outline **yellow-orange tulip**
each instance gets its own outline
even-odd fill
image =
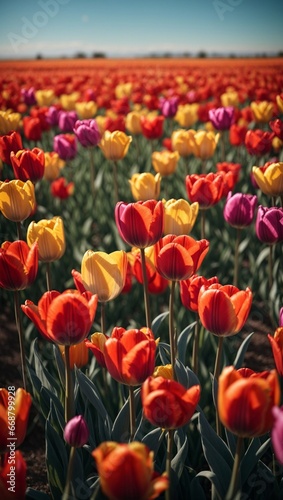
[[[89,350],[85,342],[85,341],[80,342],[80,343],[73,345],[70,346],[69,354],[70,358],[70,368],[73,369],[75,365],[78,369],[88,364],[89,356]],[[64,346],[59,345],[59,347],[62,357],[65,363],[65,350]]]
[[[80,93],[78,92],[74,92],[70,94],[62,94],[60,97],[60,102],[63,109],[67,111],[75,110],[76,108],[76,104],[80,97]]]
[[[55,152],[45,152],[44,154],[45,160],[44,175],[44,179],[48,181],[52,181],[58,178],[60,174],[61,169],[65,166],[65,161],[61,159],[57,153]]]
[[[133,198],[137,201],[144,201],[152,199],[157,200],[160,193],[160,188],[161,176],[158,172],[155,176],[150,173],[135,173],[129,181]]]
[[[98,108],[96,103],[93,101],[88,101],[86,102],[76,102],[75,107],[75,109],[80,119],[89,119],[94,117],[96,113]]]
[[[52,105],[56,100],[57,99],[55,94],[54,90],[50,89],[41,89],[43,90],[38,90],[35,92],[35,96],[38,106],[43,107],[47,106],[48,107]]]
[[[39,260],[45,262],[51,262],[60,259],[64,253],[66,247],[63,221],[60,217],[56,216],[49,220],[43,219],[38,222],[32,221],[28,227],[27,232],[27,242],[30,247],[36,240],[38,243]]]
[[[32,402],[31,395],[22,388],[16,390],[14,395],[5,388],[0,388],[0,452],[5,452],[8,450],[7,446],[9,442],[11,419],[7,418],[14,412],[15,422],[14,420],[15,429],[13,429],[15,442],[17,447],[23,442],[26,434],[27,427],[30,409]],[[12,408],[12,410],[8,412],[8,408]]]
[[[232,365],[224,368],[219,378],[218,387],[218,401],[217,401],[219,417],[225,427],[238,436],[250,438],[260,436],[271,430],[273,422],[272,411],[272,407],[279,405],[280,401],[280,386],[276,370],[268,371],[257,373],[247,368],[236,370]]]
[[[173,372],[171,363],[166,365],[160,365],[156,367],[153,373],[153,377],[163,377],[164,379],[168,379],[173,380]]]
[[[158,151],[152,153],[152,163],[153,167],[156,172],[161,174],[162,177],[168,176],[175,172],[177,167],[180,156],[178,151],[170,152],[172,151],[164,150],[160,152]]]
[[[192,127],[198,120],[198,109],[199,105],[196,103],[191,104],[187,103],[188,104],[180,105],[178,107],[177,112],[174,118],[174,120],[178,122],[181,127],[186,128]]]
[[[7,111],[1,111],[0,109],[0,135],[6,135],[10,133],[8,132],[15,131],[19,128],[21,117],[20,113],[11,112]]]
[[[193,140],[194,138],[195,146],[193,153],[196,157],[205,160],[213,156],[220,136],[218,132],[218,135],[211,131],[200,130],[194,133]]]
[[[199,211],[199,206],[198,202],[193,203],[191,204],[187,201],[183,199],[171,199],[167,201],[163,200],[164,208],[164,234],[174,234],[176,235],[189,234],[193,228]]]
[[[141,122],[141,116],[144,114],[140,111],[131,111],[126,115],[126,119],[125,124],[127,130],[133,135],[141,134],[142,133]]]
[[[196,148],[194,139],[195,131],[191,129],[187,130],[183,129],[178,129],[180,130],[173,131],[171,138],[172,142],[172,147],[173,151],[177,151],[181,157],[186,157],[196,152]]]
[[[266,101],[262,101],[258,102],[255,101],[251,102],[250,107],[252,110],[254,117],[255,121],[259,123],[267,123],[272,119],[274,112],[274,104],[271,102]]]
[[[280,112],[283,113],[283,94],[280,94],[276,96],[276,103]]]
[[[14,222],[20,222],[28,218],[34,210],[36,202],[35,197],[34,187],[33,183],[29,180],[25,182],[18,180],[12,180],[10,181],[0,182],[0,210],[5,217]]]
[[[272,197],[283,196],[283,162],[277,162],[271,164],[266,168],[254,166],[252,170],[254,178],[260,189],[263,193]]]
[[[127,269],[127,254],[123,251],[115,251],[109,254],[99,251],[87,250],[83,257],[81,265],[81,271],[82,283],[85,289],[90,291],[93,294],[97,294],[99,302],[107,302],[118,296],[121,292],[125,284]]]
[[[128,151],[130,143],[132,142],[132,137],[127,135],[123,132],[118,130],[113,132],[106,130],[103,135],[101,140],[99,144],[98,144],[104,155],[108,160],[116,161],[121,159],[125,157]]]

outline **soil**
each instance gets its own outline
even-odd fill
[[[30,426],[25,440],[20,449],[27,464],[27,487],[49,494],[49,490],[45,462],[45,447],[44,428],[35,408],[32,406],[30,417]],[[256,371],[269,370],[275,368],[274,362],[270,345],[266,334],[274,332],[270,318],[266,315],[259,314],[252,312],[241,335],[243,338],[252,332],[254,332],[247,351],[244,358],[244,365]],[[22,386],[21,377],[19,347],[18,335],[13,315],[2,312],[0,316],[0,387],[8,387],[9,385]],[[262,310],[260,307],[256,310]]]

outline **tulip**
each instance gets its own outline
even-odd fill
[[[223,212],[224,218],[232,227],[241,228],[249,226],[252,223],[257,205],[257,196],[253,195],[238,193],[233,194],[229,191],[225,204]]]
[[[104,155],[108,160],[117,161],[124,158],[128,151],[131,141],[132,143],[132,136],[127,136],[124,132],[117,130],[113,132],[106,130],[103,135],[98,145],[102,151]]]
[[[57,178],[59,179],[54,180],[51,184],[51,192],[52,196],[56,197],[63,200],[67,198],[73,194],[74,190],[74,182],[67,182],[66,178],[62,177]]]
[[[91,100],[87,102],[78,102],[75,104],[75,108],[78,115],[81,120],[85,120],[92,119],[96,113],[98,108],[96,103],[92,100]]]
[[[45,163],[45,156],[43,150],[38,148],[34,148],[31,150],[18,150],[15,154],[12,150],[10,158],[14,173],[15,177],[20,180],[24,182],[30,180],[34,183],[41,179],[44,175]]]
[[[197,148],[194,139],[195,131],[191,129],[187,130],[180,129],[180,130],[173,131],[171,138],[172,138],[172,147],[173,151],[178,152],[181,157],[186,157],[197,152]]]
[[[56,98],[56,96],[53,89],[40,89],[36,91],[35,90],[35,95],[36,101],[39,106],[45,106],[50,107],[54,102]]]
[[[63,109],[67,111],[70,111],[75,110],[77,101],[80,97],[80,93],[75,91],[70,94],[61,94],[60,97],[60,103]]]
[[[107,302],[117,297],[121,292],[125,284],[127,269],[127,255],[125,251],[115,251],[109,254],[105,252],[88,250],[84,254],[81,264],[81,275],[77,274],[73,272],[73,276],[80,279],[85,290],[89,291],[93,294],[97,294],[98,300],[100,302]]]
[[[283,162],[275,162],[267,166],[259,167],[253,166],[252,172],[255,180],[261,191],[268,196],[275,197],[283,195]]]
[[[45,165],[43,178],[48,181],[53,181],[59,177],[61,169],[65,166],[65,162],[59,157],[58,153],[54,152],[46,152],[44,153],[45,159]]]
[[[47,114],[49,108],[47,106],[43,107],[35,106],[31,108],[30,113],[30,117],[35,119],[39,119],[40,122],[41,132],[50,130],[50,125],[47,119],[46,113]]]
[[[159,172],[154,176],[153,174],[146,172],[140,174],[138,173],[133,174],[133,175],[129,181],[133,198],[137,201],[144,201],[152,199],[157,200],[160,194],[160,188],[161,176]]]
[[[198,270],[202,263],[204,258],[208,251],[209,247],[209,242],[203,239],[198,241],[187,235],[174,236],[172,233],[162,238],[156,245],[155,264],[157,271],[166,279],[173,281],[178,281],[186,279],[193,275]]]
[[[190,205],[186,200],[182,199],[174,200],[176,199],[171,199],[167,201],[163,200],[164,208],[164,234],[173,234],[177,236],[187,234],[191,232],[195,224],[199,210],[199,205],[197,202]]]
[[[13,413],[14,421],[12,425],[16,427],[13,431],[13,436],[18,448],[24,441],[26,434],[29,416],[30,408],[32,404],[32,400],[31,395],[22,388],[18,388],[15,392],[15,397],[13,397],[13,404],[11,404],[10,394],[6,388],[0,388],[0,453],[7,452],[8,450],[7,445],[9,444],[10,428],[11,419],[7,417]],[[12,408],[12,411],[7,410]]]
[[[125,133],[126,133],[126,130],[125,119],[124,115],[118,114],[119,115],[114,114],[110,114],[105,116],[104,127],[104,131],[115,132],[119,131]]]
[[[106,368],[106,364],[104,352],[104,348],[106,341],[110,337],[100,332],[96,332],[91,335],[90,341],[86,338],[84,342],[87,348],[91,350],[100,366],[104,368]]]
[[[179,105],[175,116],[174,119],[178,122],[180,126],[187,129],[193,126],[198,120],[198,109],[199,105],[196,103],[190,104],[188,103],[183,105]]]
[[[283,241],[283,208],[273,207],[268,208],[261,205],[258,208],[256,220],[255,224],[256,234],[259,240],[264,243],[271,245]]]
[[[166,365],[162,365],[156,366],[153,375],[153,377],[161,377],[165,379],[173,380],[173,372],[171,363]]]
[[[280,94],[276,96],[276,103],[280,112],[283,113],[283,94]]]
[[[222,197],[223,193],[224,185],[224,178],[221,173],[215,173],[211,172],[207,174],[195,174],[187,175],[185,179],[186,187],[187,192],[189,200],[193,203],[198,202],[200,209],[206,209],[218,203]]]
[[[224,426],[233,433],[240,437],[245,437],[249,438],[260,436],[265,434],[272,429],[273,422],[272,407],[279,404],[280,400],[280,388],[278,378],[275,370],[268,371],[257,373],[247,368],[237,370],[232,366],[227,366],[223,370],[219,377],[217,405],[220,419]]]
[[[100,444],[91,454],[95,460],[100,480],[100,485],[103,492],[107,498],[114,500],[128,500],[132,499],[139,500],[148,500],[156,498],[169,487],[169,481],[165,474],[160,475],[154,472],[154,458],[153,454],[145,444],[135,441],[128,444],[107,441]]]
[[[199,291],[198,304],[198,311],[200,320],[204,327],[216,336],[229,336],[234,335],[240,331],[244,325],[250,312],[252,301],[252,293],[249,287],[245,290],[241,290],[232,285],[223,285],[216,283],[207,287],[203,285]]]
[[[225,130],[229,130],[234,120],[234,115],[235,111],[233,106],[229,106],[225,107],[221,107],[219,108],[210,109],[208,113],[209,119],[216,130],[221,131]]]
[[[142,133],[147,139],[152,140],[161,138],[163,132],[164,116],[155,116],[151,118],[152,117],[146,116],[142,116],[141,119],[141,125]]]
[[[35,194],[33,182],[29,181],[24,182],[20,180],[12,180],[10,181],[0,182],[0,210],[6,218],[14,222],[20,222],[28,218],[35,209]]]
[[[271,432],[271,440],[276,459],[278,460],[281,465],[283,465],[283,407],[273,406],[272,411],[273,421],[274,419],[273,426]]]
[[[154,170],[158,173],[163,177],[169,176],[175,172],[177,167],[180,156],[178,151],[170,152],[172,151],[164,150],[160,152],[157,151],[152,153],[151,157]]]
[[[279,312],[279,326],[283,326],[283,307],[282,307]]]
[[[61,110],[60,107],[56,106],[50,106],[47,111],[46,114],[46,119],[50,126],[54,126],[52,127],[58,126],[59,116]]]
[[[128,113],[127,112],[125,125],[127,130],[133,135],[137,135],[142,133],[141,123],[141,119],[142,113],[138,111],[132,111]]]
[[[44,293],[36,306],[31,300],[26,300],[24,305],[21,306],[23,311],[34,324],[37,329],[44,338],[49,341],[66,346],[70,346],[80,343],[86,338],[93,323],[98,301],[98,297],[87,292],[81,294],[76,290],[65,290],[63,293],[53,290]]]
[[[77,415],[68,421],[64,429],[64,440],[72,447],[78,448],[84,446],[87,442],[89,438],[89,430],[86,421],[82,415]]]
[[[248,129],[246,125],[240,125],[235,123],[231,125],[229,132],[229,136],[230,144],[234,146],[238,146],[246,144],[245,143],[245,139]]]
[[[38,246],[36,242],[29,248],[26,242],[21,240],[11,242],[6,241],[1,245],[0,252],[0,287],[8,290],[15,291],[22,290],[31,285],[35,280],[38,268]]]
[[[73,132],[73,129],[77,120],[78,120],[78,116],[76,112],[74,111],[61,111],[59,112],[58,121],[58,125],[60,129],[63,133],[68,133]]]
[[[194,274],[194,275],[187,279],[180,282],[180,294],[182,305],[187,309],[194,312],[198,313],[198,302],[199,292],[202,286],[208,287],[214,283],[218,283],[218,279],[216,276],[208,279],[203,276],[198,275]]]
[[[269,122],[269,125],[271,129],[278,138],[282,141],[283,141],[283,121],[278,118],[278,119]]]
[[[42,128],[40,120],[38,117],[26,116],[23,119],[23,129],[25,137],[30,141],[40,141],[42,137]]]
[[[145,248],[145,264],[146,268],[147,284],[149,293],[156,294],[160,294],[164,292],[168,286],[168,281],[159,274],[156,269],[154,263],[154,246]],[[133,275],[140,284],[144,284],[144,281],[142,267],[142,262],[140,252],[135,252],[132,250],[134,256],[134,260],[132,266],[132,271]]]
[[[278,373],[282,378],[283,374],[283,326],[279,326],[275,331],[274,336],[269,335],[268,333],[268,339],[270,343],[272,350],[275,363],[276,369]]]
[[[174,96],[169,98],[161,97],[159,101],[159,108],[161,111],[162,115],[166,118],[173,118],[175,115],[177,111],[179,99],[177,96]]]
[[[194,156],[202,160],[206,160],[214,155],[215,150],[219,140],[219,135],[211,131],[199,130],[194,134],[193,139],[195,144],[193,152]]]
[[[7,111],[1,111],[0,109],[0,135],[6,135],[10,133],[12,131],[17,131],[19,127],[20,123],[21,117],[20,113],[15,113]]]
[[[138,201],[134,203],[130,203],[120,202],[116,204],[115,211],[115,219],[118,230],[121,237],[128,245],[140,248],[145,248],[154,244],[161,238],[163,231],[164,210],[162,201],[150,200],[146,201]]]
[[[274,112],[274,105],[272,102],[264,101],[259,101],[261,102],[252,101],[250,105],[253,115],[255,122],[260,123],[267,123],[272,119]]]
[[[83,147],[88,147],[97,146],[101,138],[101,136],[96,120],[92,119],[86,119],[84,120],[77,120],[73,130],[78,140]]]
[[[23,148],[21,136],[18,132],[14,131],[12,131],[5,135],[0,136],[0,156],[1,160],[9,165],[11,165],[10,153],[13,151],[15,153]]]
[[[274,134],[267,131],[264,131],[260,129],[256,129],[254,130],[248,130],[245,137],[245,146],[247,150],[250,155],[263,155],[269,153],[271,149],[272,145],[272,141]]]
[[[53,217],[51,220],[43,219],[37,223],[32,221],[28,227],[27,232],[27,242],[30,247],[36,240],[38,243],[38,252],[39,260],[45,262],[51,262],[60,259],[64,253],[66,248],[63,221],[60,217]]]
[[[234,106],[232,107],[237,107],[239,103],[239,95],[237,91],[228,89],[228,91],[222,94],[221,94],[220,98],[222,106],[225,107]]]
[[[75,135],[71,134],[59,134],[54,137],[53,144],[53,148],[56,153],[58,153],[59,157],[64,160],[70,160],[74,158],[76,156],[77,152],[77,140]]]
[[[36,104],[37,104],[37,102],[35,96],[35,88],[33,87],[27,88],[29,89],[23,88],[21,90],[21,95],[24,102],[27,106],[32,106]]]
[[[70,358],[70,368],[72,369],[76,366],[77,368],[81,368],[86,365],[88,364],[89,358],[89,351],[85,343],[85,341],[80,342],[80,343],[73,345],[70,346],[69,354]],[[64,347],[59,345],[59,347],[62,357],[65,363],[65,351]]]
[[[14,460],[11,460],[11,455],[8,453],[3,456],[3,460],[0,467],[0,495],[3,500],[22,500],[26,500],[26,463],[20,451],[16,450]],[[15,487],[12,491],[11,486],[11,481],[12,477],[16,478],[15,483]]]
[[[151,422],[155,426],[167,429],[174,429],[185,426],[193,416],[200,398],[200,385],[195,385],[187,389],[179,383],[174,380],[167,379],[161,376],[157,377],[149,376],[142,385],[141,394],[142,405],[145,418]]]
[[[233,190],[239,179],[239,175],[241,170],[241,164],[232,162],[218,162],[216,165],[217,172],[223,172],[230,175],[228,178],[226,175],[225,180],[227,184],[228,182],[228,188],[229,188],[226,195],[227,197],[228,192]]]

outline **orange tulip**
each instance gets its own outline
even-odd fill
[[[200,386],[196,385],[187,389],[176,381],[165,378],[161,376],[157,377],[150,376],[142,385],[141,394],[144,415],[153,425],[167,429],[175,429],[184,426],[192,417],[200,398]]]
[[[194,275],[188,279],[180,281],[180,293],[181,301],[184,307],[194,312],[198,313],[198,299],[200,290],[203,285],[208,286],[218,282],[218,278],[216,276],[208,279],[203,276],[198,275]]]
[[[277,328],[275,332],[274,337],[269,334],[268,335],[268,339],[270,343],[272,350],[276,368],[280,376],[283,376],[283,326]]]
[[[80,342],[80,343],[73,345],[70,346],[69,357],[70,355],[70,368],[73,369],[75,365],[78,369],[88,364],[89,356],[89,351],[85,343],[85,341]],[[65,348],[59,344],[59,348],[63,359],[65,362]]]
[[[169,488],[169,481],[166,474],[159,475],[154,472],[154,455],[147,446],[139,442],[132,442],[128,444],[122,444],[110,441],[106,441],[99,445],[92,453],[93,458],[95,459],[100,479],[101,488],[103,492],[109,500],[150,500],[158,497],[165,490]]]
[[[233,433],[241,437],[246,437],[250,438],[260,436],[271,430],[273,424],[272,407],[280,404],[280,387],[277,375],[275,370],[261,372],[257,373],[247,368],[236,370],[232,365],[224,368],[219,378],[218,387],[218,398],[217,402],[219,417],[224,426]]]
[[[198,304],[198,311],[201,322],[205,328],[215,335],[220,336],[230,336],[239,332],[245,323],[251,308],[252,300],[252,293],[250,289],[240,290],[236,287],[232,285],[222,285],[217,282],[207,287],[203,285],[199,291]]]
[[[14,432],[13,436],[16,443],[16,447],[20,446],[25,439],[30,409],[32,402],[31,395],[22,388],[18,388],[13,396],[12,391],[8,392],[8,390],[4,388],[0,388],[0,453],[7,452],[8,450],[7,445],[11,442],[7,439],[11,436],[10,431]],[[12,424],[10,418],[8,416],[14,417],[15,419]],[[11,429],[11,425],[15,426],[15,430]]]

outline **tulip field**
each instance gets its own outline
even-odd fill
[[[7,384],[0,388],[0,494],[2,499],[125,500],[216,500],[281,499],[283,495],[283,283],[282,260],[283,226],[283,60],[278,58],[232,59],[99,59],[0,61],[0,312],[14,321],[18,337],[20,385],[6,371]],[[32,477],[21,449],[35,424],[41,427],[45,441],[45,463],[47,483],[40,491],[27,477]],[[258,325],[265,327],[257,352],[253,352]],[[272,369],[262,361],[269,348]]]

